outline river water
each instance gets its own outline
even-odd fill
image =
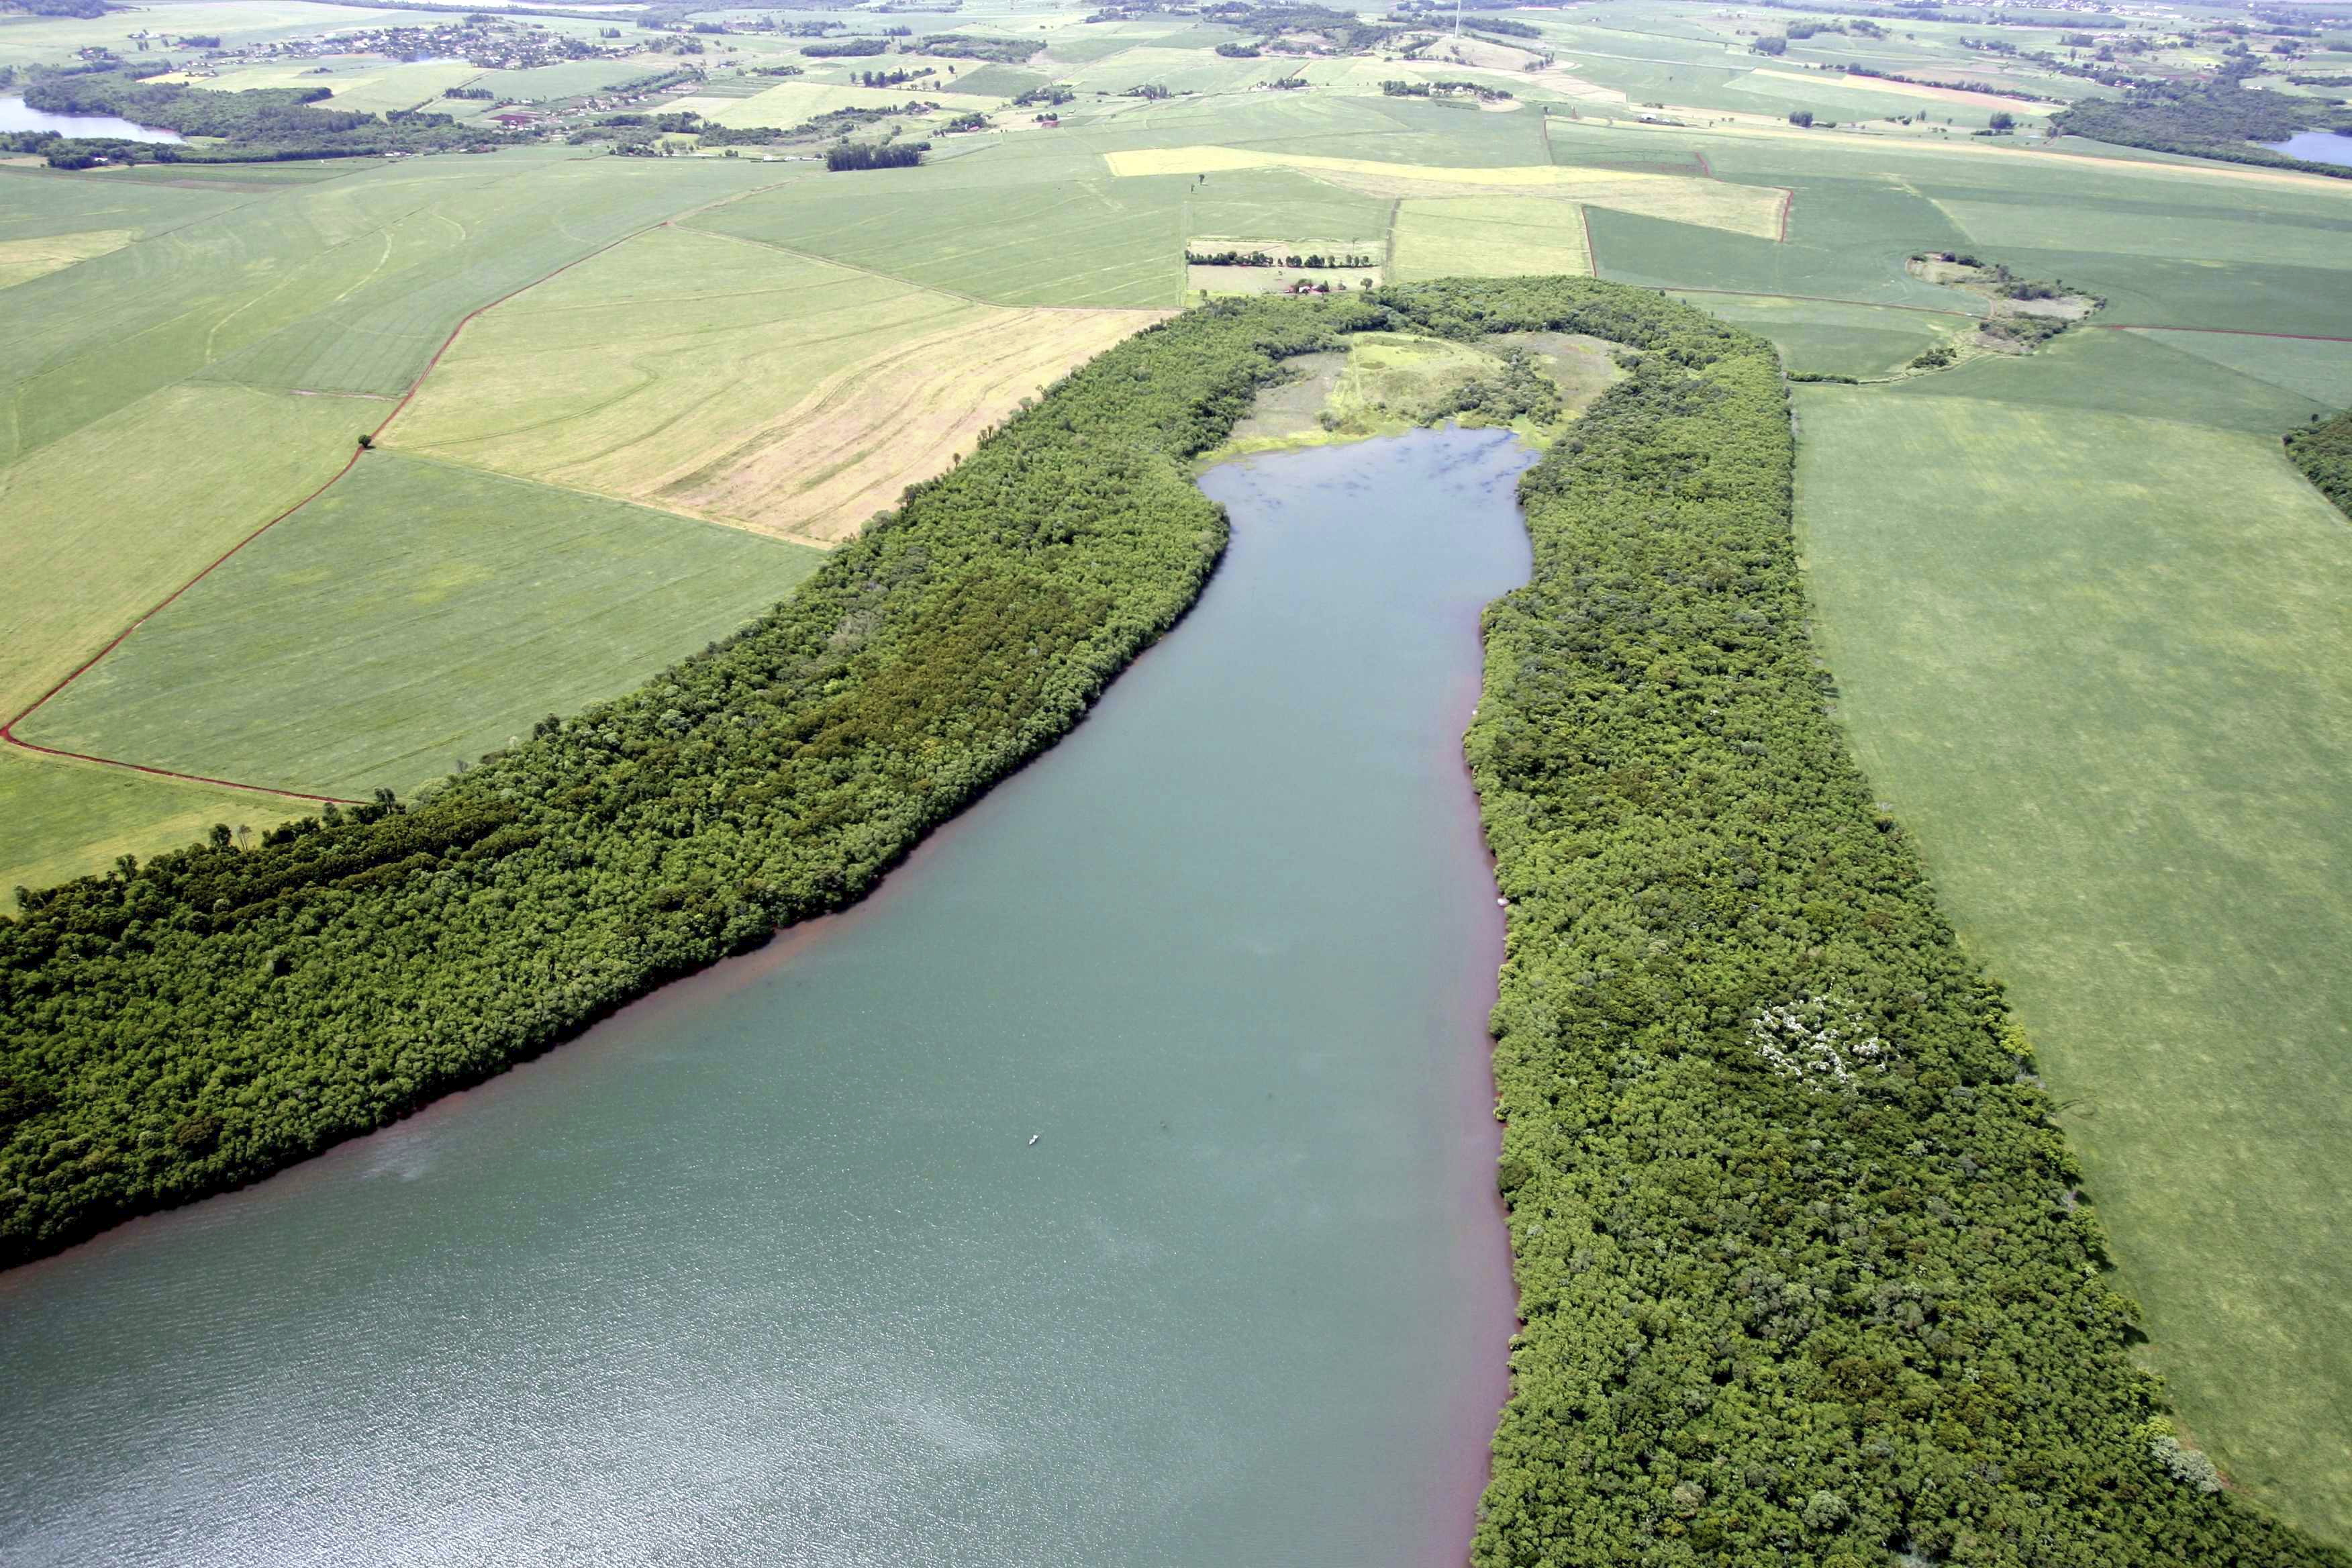
[[[65,137],[100,138],[162,143],[181,143],[184,139],[176,132],[165,129],[147,127],[116,116],[58,114],[29,108],[21,96],[0,96],[0,132],[54,130]]]
[[[649,999],[548,1057],[247,1191],[134,1225],[0,1279],[0,1559],[13,1564],[700,1563],[1432,1567],[1462,1560],[1504,1381],[1512,1310],[1485,1031],[1502,931],[1458,741],[1477,693],[1479,607],[1528,570],[1512,484],[1527,456],[1497,432],[1444,432],[1244,460],[1203,482],[1236,519],[1232,551],[1192,616],[1125,677],[1076,733],[930,841],[866,904]]]

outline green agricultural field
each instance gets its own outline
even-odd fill
[[[1401,282],[1454,276],[1500,276],[1591,273],[1591,258],[1585,244],[1581,208],[1575,203],[1522,196],[1465,196],[1401,200],[1395,227],[1394,276]]]
[[[9,635],[0,641],[0,715],[13,716],[217,556],[331,478],[351,452],[356,432],[381,416],[341,399],[297,398],[237,387],[168,387],[0,469],[0,578],[10,584]]]
[[[2145,1305],[2151,1351],[2198,1438],[2264,1507],[2340,1540],[2352,1529],[2352,1264],[2329,1237],[2352,1200],[2352,986],[2339,957],[2352,941],[2352,823],[2341,795],[2352,768],[2352,536],[2262,429],[2187,423],[2070,395],[2157,369],[2135,354],[2095,364],[2129,340],[2105,333],[2067,356],[1987,362],[1894,388],[1801,390],[1801,528],[1842,714],[1880,795],[1916,832],[1964,937],[2012,988],[2117,1251],[2126,1286]],[[2247,425],[2275,390],[2173,353],[2160,394],[2177,414],[2217,407]]]
[[[1172,308],[1181,296],[1185,176],[1122,180],[1099,172],[1072,179],[1006,180],[991,176],[1034,172],[1016,160],[996,168],[993,148],[948,166],[830,176],[739,202],[697,218],[695,226],[762,241],[992,303]]]
[[[406,456],[367,456],[344,481],[197,585],[18,729],[28,741],[195,773],[355,798],[382,784],[407,793],[528,731],[537,718],[616,695],[772,605],[817,566],[823,552],[645,509]]]
[[[1768,296],[1688,293],[1681,297],[1774,341],[1789,370],[1795,373],[1866,377],[1883,375],[1906,364],[1926,350],[1972,331],[1977,318],[1955,310],[1953,313]]]
[[[135,58],[139,49],[132,34],[150,30],[218,35],[226,47],[264,43],[365,26],[414,25],[411,16],[398,11],[310,3],[307,0],[198,0],[159,7],[118,7],[92,19],[11,16],[0,28],[0,67],[64,63],[81,47],[102,45],[127,58]]]
[[[170,780],[129,771],[50,759],[19,748],[0,748],[0,894],[19,887],[40,889],[105,868],[124,853],[142,858],[179,848],[205,836],[215,824],[248,827],[257,835],[310,809],[302,802]]]
[[[400,447],[801,537],[839,540],[895,502],[913,464],[933,472],[973,447],[980,433],[1083,360],[1158,318],[1147,312],[998,309],[738,237],[675,227],[645,234],[485,314],[455,343],[387,438]]]

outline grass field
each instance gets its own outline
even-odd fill
[[[400,447],[727,520],[768,531],[833,541],[853,531],[912,480],[942,470],[976,443],[978,433],[1076,363],[1157,318],[1149,312],[999,310],[734,237],[664,228],[627,243],[486,314],[453,346],[388,438]]]
[[[1395,232],[1395,277],[1405,281],[1455,276],[1500,276],[1590,273],[1591,258],[1584,240],[1581,210],[1575,203],[1517,196],[1474,196],[1405,200],[1399,204]]]
[[[636,507],[401,455],[367,456],[347,479],[195,586],[18,730],[37,743],[137,760],[178,771],[350,797],[385,784],[406,793],[527,731],[537,718],[617,694],[773,605],[824,559],[820,552]]]
[[[2145,1305],[2152,1352],[2200,1442],[2264,1506],[2338,1539],[2352,1535],[2352,1256],[2329,1242],[2352,1196],[2352,981],[2340,960],[2352,938],[2352,817],[2341,808],[2352,751],[2352,531],[2285,462],[2271,435],[2008,395],[2046,366],[1998,361],[1889,389],[1803,388],[1800,520],[1843,716],[1879,793],[1916,833],[1962,934],[2012,989],[2118,1252],[2126,1286]],[[2200,377],[2191,368],[2165,387],[2175,409],[2198,409]],[[2221,405],[2249,408],[2255,393],[2216,393]]]

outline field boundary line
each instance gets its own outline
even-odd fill
[[[2344,336],[2273,331],[2251,329],[2232,329],[2208,327],[2160,325],[2122,322],[2084,323],[2106,331],[2162,331],[2246,336],[2291,341],[2308,341],[2328,342],[2352,342],[2352,336]]]
[[[1837,297],[1778,292],[1769,290],[1699,288],[1668,284],[1657,286],[1661,292],[1765,299],[1776,299],[1844,304],[1860,308],[1927,313],[1973,320],[1982,319],[1969,311],[1920,305],[1862,300]],[[2218,329],[2173,329],[2178,330],[2221,330]]]
[[[478,317],[524,292],[645,234],[702,212],[789,183],[782,179],[726,195],[645,225],[525,282],[467,312],[452,328],[400,398],[331,477],[301,499],[263,522],[142,614],[28,705],[0,724],[0,741],[31,752],[163,777],[280,797],[338,804],[362,804],[356,800],[201,775],[124,760],[46,746],[17,735],[15,730],[121,646],[128,637],[253,542],[318,499],[347,475],[411,402],[449,348]]]

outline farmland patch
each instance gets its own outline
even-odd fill
[[[641,237],[486,314],[451,348],[388,438],[401,447],[720,519],[767,532],[833,540],[852,532],[908,484],[943,469],[975,443],[979,432],[1079,362],[1157,318],[1150,312],[998,310],[734,237],[668,228]]]
[[[30,741],[197,773],[353,797],[381,784],[406,792],[529,731],[534,719],[613,696],[771,607],[822,561],[822,552],[622,503],[390,453],[366,456],[343,481],[187,592],[18,730]]]

